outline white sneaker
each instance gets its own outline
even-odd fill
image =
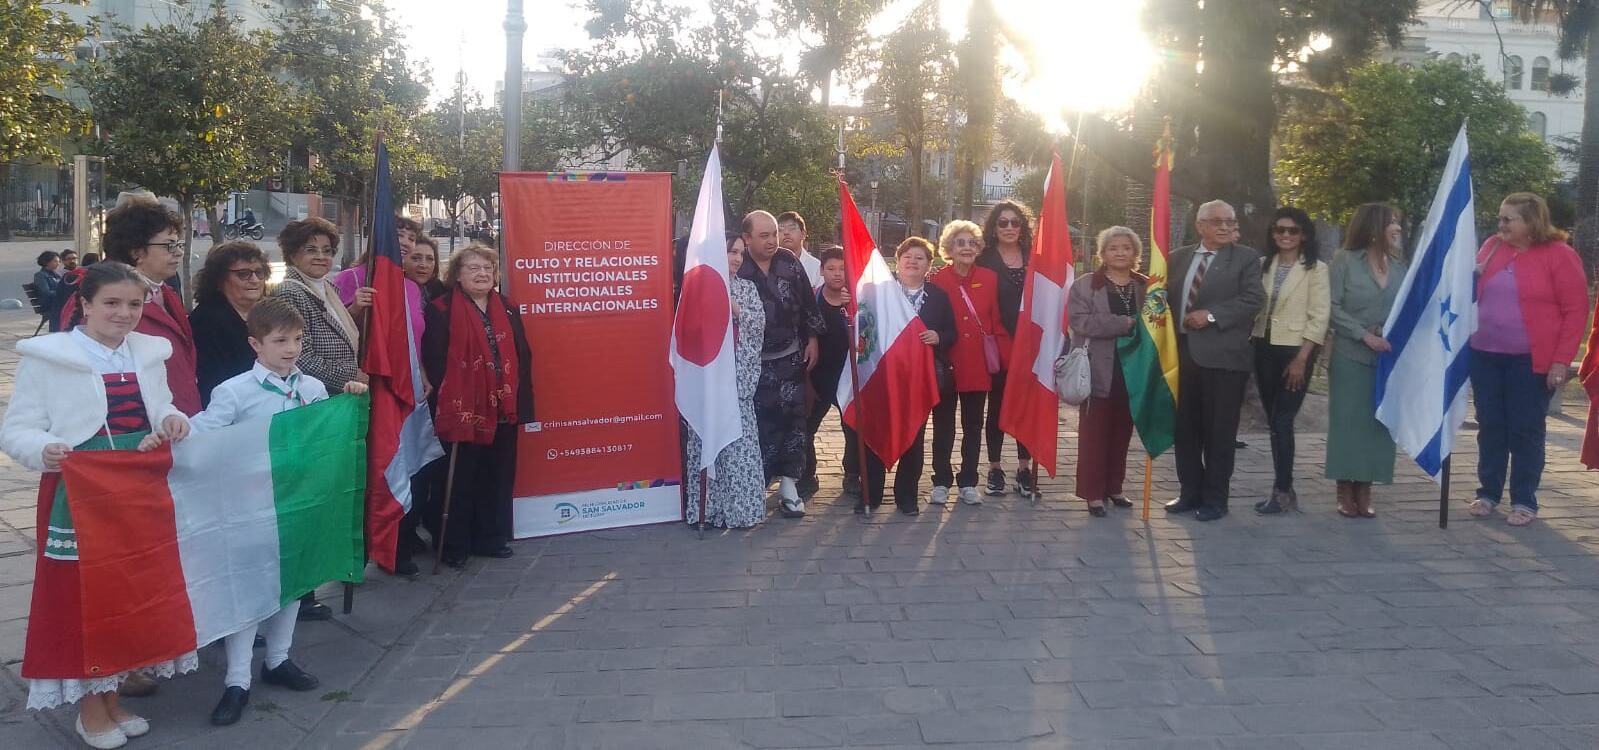
[[[91,734],[85,728],[79,715],[75,723],[75,730],[82,740],[92,748],[99,750],[114,750],[127,744],[128,738],[118,726],[102,732]]]
[[[127,738],[134,738],[142,736],[149,733],[150,727],[147,719],[136,715],[130,715],[128,719],[118,721],[118,726]]]
[[[946,504],[950,490],[950,487],[934,486],[928,500],[929,504],[934,504],[941,505]]]
[[[963,487],[959,489],[959,496],[962,502],[968,505],[979,505],[983,504],[983,500],[975,487]]]

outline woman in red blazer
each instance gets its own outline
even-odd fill
[[[977,483],[987,395],[991,388],[991,375],[1000,368],[999,353],[1009,351],[1010,339],[1001,322],[998,301],[998,278],[993,270],[975,265],[982,246],[980,226],[968,221],[955,221],[946,225],[939,240],[940,252],[947,265],[930,278],[930,282],[947,293],[955,313],[957,337],[949,355],[953,368],[953,392],[942,394],[933,414],[933,490],[929,502],[940,505],[947,501],[952,481],[957,483],[961,501],[974,506],[982,502]],[[961,410],[962,458],[960,473],[955,477],[951,459],[954,445],[956,408]]]
[[[133,267],[147,287],[148,291],[140,319],[134,331],[167,339],[172,345],[172,354],[165,364],[174,406],[190,417],[202,410],[196,368],[197,357],[193,333],[180,295],[166,282],[178,274],[186,244],[181,239],[181,217],[153,199],[135,197],[107,213],[102,248],[104,259],[123,263]],[[64,330],[69,330],[82,319],[75,292],[63,305]]]

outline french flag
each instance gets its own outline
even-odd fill
[[[1056,474],[1059,415],[1054,373],[1056,358],[1063,353],[1067,338],[1067,293],[1074,281],[1073,252],[1067,221],[1064,176],[1059,155],[1055,154],[1045,184],[1044,197],[1014,338],[1010,375],[1007,381],[999,422],[1000,429],[1027,447],[1036,461],[1053,478]]]
[[[742,430],[736,378],[728,259],[718,146],[713,146],[703,176],[686,252],[684,276],[674,324],[670,360],[675,376],[675,399],[680,415],[701,440],[701,465],[686,467],[691,471],[707,470],[710,477],[716,477],[715,462],[722,449],[739,438]]]
[[[911,445],[939,398],[932,349],[919,339],[926,329],[878,250],[845,183],[840,182],[842,232],[847,277],[854,292],[849,309],[855,324],[855,367],[844,367],[837,394],[844,422],[857,431],[863,443],[890,467]],[[858,392],[852,377],[860,377]]]
[[[410,478],[427,463],[443,455],[424,397],[424,379],[416,345],[419,332],[412,330],[406,303],[406,284],[393,207],[388,151],[380,136],[376,148],[376,164],[373,191],[373,213],[367,282],[375,291],[363,340],[362,369],[370,377],[371,413],[368,428],[368,451],[365,528],[368,557],[387,572],[394,572],[400,521],[411,506]]]

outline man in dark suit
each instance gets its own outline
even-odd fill
[[[1233,207],[1219,200],[1200,205],[1196,221],[1201,243],[1177,250],[1172,256],[1169,286],[1178,321],[1179,386],[1175,449],[1181,495],[1165,506],[1168,513],[1195,512],[1196,520],[1213,521],[1226,515],[1234,465],[1235,443],[1252,357],[1250,337],[1253,322],[1265,299],[1258,251],[1235,242],[1238,225]]]

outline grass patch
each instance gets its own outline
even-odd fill
[[[348,690],[337,690],[325,694],[321,696],[321,701],[344,702],[351,700],[353,696]]]

